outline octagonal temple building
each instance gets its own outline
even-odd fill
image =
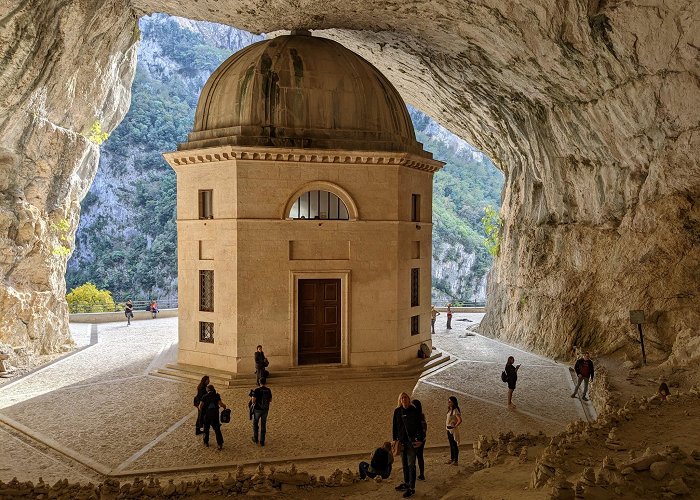
[[[400,366],[415,358],[421,343],[430,344],[432,178],[441,165],[416,140],[410,116],[398,91],[371,63],[336,42],[301,31],[259,42],[232,55],[213,73],[201,92],[192,131],[176,151],[164,155],[177,175],[177,208],[179,283],[179,363],[240,374],[253,374],[256,345],[263,344],[272,371],[300,370],[309,365],[359,367]]]

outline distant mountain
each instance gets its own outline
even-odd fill
[[[177,296],[177,244],[175,218],[175,174],[162,158],[161,152],[174,150],[190,131],[199,94],[209,75],[233,52],[263,38],[231,27],[156,14],[139,20],[142,36],[130,110],[123,121],[104,144],[96,179],[81,205],[82,212],[74,253],[69,263],[66,278],[69,290],[87,281],[111,290],[116,299]],[[433,297],[438,300],[483,300],[485,293],[485,276],[492,261],[483,244],[483,232],[480,221],[485,204],[499,205],[502,176],[485,156],[417,110],[410,109],[418,139],[440,160],[448,163],[435,177],[434,196],[434,216]]]

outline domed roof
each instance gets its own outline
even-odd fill
[[[424,157],[431,157],[416,140],[412,123],[404,102],[397,90],[371,63],[336,42],[304,33],[285,35],[256,43],[232,55],[213,73],[202,90],[196,112],[193,130],[188,136],[188,141],[179,145],[178,150],[188,150],[226,145],[404,152],[416,153]]]

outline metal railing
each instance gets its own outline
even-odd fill
[[[126,300],[120,301],[115,301],[114,305],[101,303],[76,302],[69,304],[69,309],[70,313],[87,313],[110,312],[124,312]],[[158,309],[173,309],[178,307],[178,298],[165,298],[163,299],[157,299]],[[132,300],[134,311],[145,311],[150,306],[151,300]]]
[[[485,307],[485,302],[481,301],[451,301],[444,300],[440,301],[436,301],[432,303],[437,307],[441,307],[441,308],[445,307],[449,304],[452,304],[452,307]]]

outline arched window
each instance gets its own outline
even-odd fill
[[[298,198],[291,207],[288,217],[292,219],[315,219],[338,220],[348,220],[349,216],[347,208],[344,202],[337,196],[331,192],[320,190],[312,190],[304,193]]]

